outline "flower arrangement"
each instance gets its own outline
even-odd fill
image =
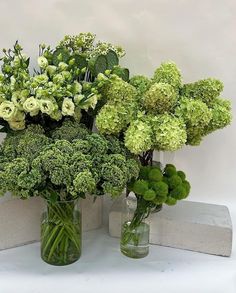
[[[128,190],[135,194],[137,202],[136,208],[130,219],[126,220],[125,221],[122,226],[121,245],[121,249],[122,253],[130,257],[137,258],[145,256],[148,252],[148,250],[142,249],[140,254],[140,249],[137,248],[144,245],[143,240],[143,230],[140,231],[140,227],[149,227],[143,222],[149,216],[152,211],[160,210],[163,204],[174,205],[180,200],[184,199],[189,195],[191,187],[189,182],[186,179],[186,174],[182,171],[177,171],[175,166],[168,163],[162,171],[159,166],[143,166],[140,170],[139,177],[131,181],[128,186]]]
[[[81,226],[80,214],[76,208],[76,199],[92,193],[95,197],[105,194],[115,197],[119,196],[127,185],[127,193],[134,192],[137,199],[137,208],[131,223],[123,228],[122,246],[131,240],[135,243],[132,232],[153,209],[161,208],[162,204],[174,205],[177,201],[187,197],[190,191],[190,185],[182,171],[177,171],[174,165],[167,165],[163,171],[153,163],[153,151],[175,151],[186,145],[198,145],[205,136],[230,124],[232,118],[230,102],[220,97],[223,87],[222,81],[212,78],[205,79],[189,84],[183,84],[181,74],[175,63],[171,62],[162,63],[155,71],[152,79],[142,75],[129,77],[129,70],[119,65],[119,61],[126,53],[121,47],[95,40],[95,35],[91,33],[81,33],[76,36],[65,36],[54,48],[43,44],[39,46],[38,69],[34,69],[34,74],[30,72],[30,58],[23,52],[23,48],[16,42],[13,49],[3,50],[0,78],[0,131],[8,134],[0,147],[0,195],[10,191],[13,195],[24,199],[35,196],[40,196],[47,200],[47,211],[42,222],[41,239],[41,257],[48,263],[60,265],[71,263],[79,258],[81,251]],[[91,132],[95,121],[98,133]]]

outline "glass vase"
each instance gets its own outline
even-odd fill
[[[138,259],[138,258],[142,258],[148,255],[149,251],[149,240],[150,228],[145,206],[143,206],[142,202],[138,200],[134,197],[128,197],[123,200],[122,216],[121,231],[120,250],[125,256]]]
[[[60,201],[53,203],[46,201],[46,211],[42,214],[41,229],[41,256],[44,261],[49,264],[54,265],[61,266],[70,264],[76,261],[80,258],[81,252],[81,215],[79,207],[79,203],[78,198],[77,200],[65,201]]]

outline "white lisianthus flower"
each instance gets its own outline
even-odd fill
[[[77,95],[74,96],[74,101],[77,106],[79,106],[81,102],[84,98],[85,96],[81,94]]]
[[[91,107],[93,109],[95,109],[98,99],[98,96],[96,94],[92,94],[94,95],[90,95],[84,102],[82,102],[80,106],[81,108],[86,110],[86,111]]]
[[[23,109],[27,112],[30,113],[30,116],[36,116],[38,113],[40,108],[39,101],[40,100],[38,100],[33,97],[29,97],[31,98],[27,98],[23,105]]]
[[[50,65],[46,67],[46,71],[49,76],[52,77],[55,73],[57,69],[57,67],[53,65]]]
[[[62,74],[57,74],[53,76],[53,82],[56,84],[60,84],[64,83],[65,79]]]
[[[1,93],[0,96],[0,104],[5,101],[6,101],[5,96],[5,95]]]
[[[64,71],[67,70],[68,66],[69,65],[64,62],[60,62],[58,65],[58,67],[60,71]]]
[[[38,65],[39,67],[45,69],[48,65],[48,60],[43,56],[38,57],[38,61],[37,59]]]
[[[82,91],[82,86],[79,82],[75,81],[74,83],[75,91],[77,94],[81,93]]]
[[[43,85],[47,83],[48,81],[48,76],[45,74],[41,74],[39,75],[35,75],[37,76],[33,77],[33,83],[36,83],[38,85],[42,84]]]
[[[47,99],[41,99],[43,100],[39,100],[39,104],[41,112],[46,114],[50,115],[54,112],[55,108],[56,108],[54,103],[51,100]]]
[[[16,80],[14,76],[11,76],[10,79],[10,84],[11,90],[15,90],[14,89],[16,83]]]
[[[50,116],[51,118],[57,121],[60,121],[62,117],[62,115],[61,111],[57,110],[55,110]]]
[[[26,98],[26,96],[20,92],[18,91],[14,92],[13,92],[11,100],[13,102],[17,109],[22,110],[23,110],[23,103],[25,102]]]
[[[9,101],[5,101],[0,104],[0,117],[7,121],[11,120],[14,116],[16,111],[16,107],[13,102]]]
[[[68,98],[64,98],[64,100],[62,106],[62,113],[65,117],[66,115],[70,116],[73,116],[74,114],[75,109],[75,105],[72,100],[73,99]]]

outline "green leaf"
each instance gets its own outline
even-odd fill
[[[56,66],[61,62],[65,62],[65,63],[69,60],[70,56],[70,54],[68,50],[64,48],[59,48],[55,50],[52,57],[53,64]]]
[[[126,68],[122,68],[119,66],[115,67],[114,67],[112,71],[113,74],[115,74],[124,80],[124,81],[128,82],[129,80],[129,70]]]
[[[77,54],[75,55],[70,59],[74,59],[75,61],[75,66],[76,66],[80,69],[82,69],[86,67],[87,67],[88,63],[88,61],[87,61],[85,56]]]
[[[107,69],[112,70],[115,65],[116,67],[119,63],[119,59],[117,55],[113,50],[109,50],[109,51],[106,56],[107,62]]]
[[[96,76],[100,73],[104,73],[107,69],[107,60],[106,56],[102,55],[100,55],[94,58],[90,59],[89,64],[89,68],[93,75]]]

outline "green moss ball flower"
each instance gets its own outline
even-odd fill
[[[153,128],[154,132],[155,144],[157,150],[170,151],[174,151],[179,149],[185,145],[187,138],[186,128],[184,123],[182,119],[180,119],[168,114],[164,114],[154,117],[156,118],[153,122]]]
[[[196,82],[184,85],[182,92],[183,95],[189,97],[196,99],[200,99],[208,105],[209,105],[219,96],[223,89],[223,83],[219,80],[212,78],[208,78],[206,79],[200,80]]]
[[[184,186],[184,185],[181,184],[177,186],[172,190],[171,189],[170,196],[172,197],[179,200],[183,199],[187,197],[187,192]]]
[[[182,87],[182,80],[180,70],[179,70],[174,62],[163,62],[160,67],[156,69],[154,73],[153,80],[156,83],[160,83],[158,82],[166,83],[172,86],[178,94],[180,88]]]
[[[170,196],[168,196],[165,202],[167,205],[172,206],[176,204],[177,203],[177,199],[174,198]]]
[[[16,110],[16,108],[13,102],[7,101],[5,101],[0,104],[0,118],[2,118],[7,121],[9,121],[14,117]]]
[[[152,83],[150,79],[145,76],[141,75],[138,75],[131,77],[129,83],[137,89],[139,95],[141,95],[145,93],[150,87]]]
[[[161,181],[163,177],[163,175],[160,169],[158,168],[153,168],[155,169],[151,169],[148,175],[149,180],[154,181]]]
[[[154,182],[152,185],[152,187],[155,191],[157,196],[162,197],[166,197],[168,194],[168,186],[165,182],[161,181],[159,182]]]
[[[148,201],[153,201],[155,199],[156,195],[155,191],[154,191],[151,189],[150,189],[146,191],[145,192],[143,196],[144,199]]]
[[[148,123],[140,120],[136,120],[131,123],[125,134],[125,145],[132,153],[137,154],[151,149],[152,147],[152,129]]]
[[[184,181],[186,177],[185,173],[182,171],[177,171],[177,175],[181,178],[182,181]]]
[[[34,116],[38,114],[40,107],[40,105],[39,100],[35,99],[32,95],[32,97],[26,99],[24,103],[23,102],[23,107],[24,111],[30,113],[31,116]]]
[[[173,165],[167,164],[164,170],[164,172],[167,177],[172,177],[170,176],[176,175],[177,171],[176,172],[176,167]]]
[[[177,101],[177,96],[172,86],[168,84],[159,82],[161,83],[154,83],[150,88],[145,94],[143,98],[143,104],[146,110],[152,112],[160,114],[171,111],[174,107]]]
[[[168,181],[168,184],[171,189],[173,189],[182,184],[182,180],[180,176],[176,175],[174,175],[170,177]]]
[[[148,182],[144,180],[139,180],[135,181],[135,182],[133,186],[133,192],[138,195],[144,195],[147,190],[148,192],[149,187]]]
[[[68,98],[64,98],[62,105],[62,115],[67,116],[73,116],[74,114],[75,109],[75,105],[72,100],[73,99]]]

